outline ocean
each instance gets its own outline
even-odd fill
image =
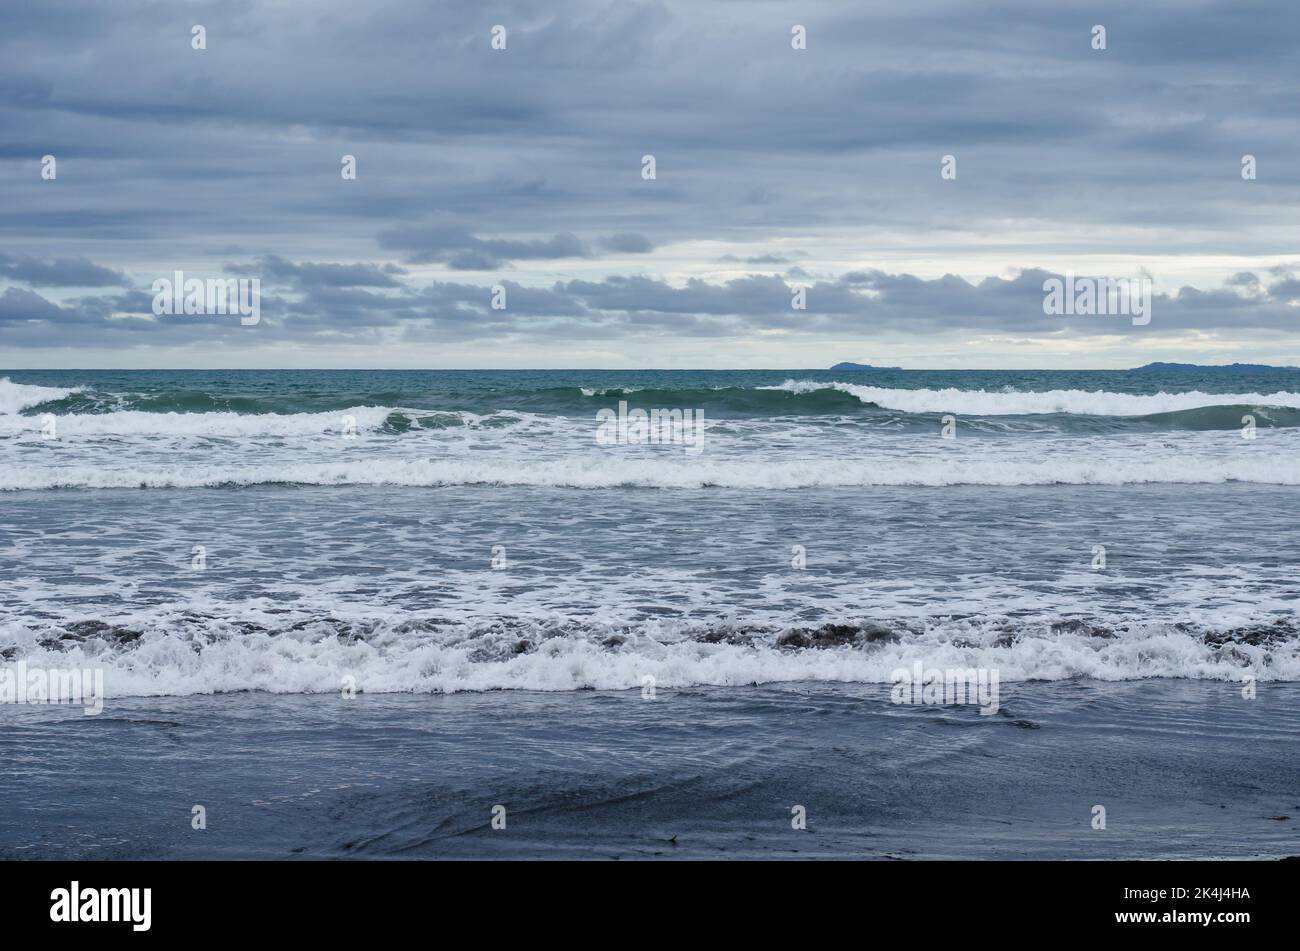
[[[749,856],[1012,857],[1274,856],[1298,851],[1300,371],[1178,368],[1148,371],[333,371],[0,370],[0,669],[97,671],[103,711],[29,702],[0,704],[0,856]],[[897,702],[898,672],[983,671],[1001,691],[998,703]],[[637,427],[637,410],[666,411],[664,429]],[[191,805],[209,802],[210,832],[191,828]],[[1111,834],[1095,828],[1092,806],[1109,804]],[[491,824],[494,805],[515,817],[501,830]],[[791,827],[793,807],[807,807],[806,829]]]

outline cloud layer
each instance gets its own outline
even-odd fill
[[[648,341],[659,365],[786,365],[793,356],[819,363],[869,353],[883,362],[1123,366],[1146,358],[1300,360],[1295,336],[1300,137],[1293,106],[1300,8],[1284,2],[1123,2],[846,4],[573,2],[468,5],[53,0],[9,9],[0,42],[0,363],[139,365],[241,350],[252,360],[334,361],[346,346],[357,364],[565,365],[566,359],[644,366]],[[1043,315],[1042,280],[1063,271],[1125,277],[1150,273],[1160,293],[1145,329]],[[261,278],[264,322],[153,318],[148,285],[173,271]],[[807,50],[790,48],[794,23],[807,27]],[[507,49],[490,48],[492,25],[507,27]],[[941,156],[955,156],[957,179],[940,178]],[[1244,154],[1256,156],[1258,179],[1240,177]],[[1091,48],[1093,24],[1106,26],[1107,49]],[[491,286],[506,287],[506,309],[490,308]],[[793,287],[806,287],[807,310],[790,308]],[[205,26],[207,49],[191,49],[193,25]],[[57,158],[57,179],[42,179],[43,155]],[[344,155],[355,157],[356,180],[340,175]],[[642,177],[644,155],[655,156],[656,178]]]

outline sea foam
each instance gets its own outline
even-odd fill
[[[15,383],[6,378],[0,378],[0,416],[17,414],[29,408],[68,397],[79,390]]]
[[[1280,392],[1269,394],[1208,393],[1197,391],[1178,393],[1134,394],[1102,391],[1056,390],[1038,392],[943,389],[904,389],[884,388],[837,382],[789,380],[779,386],[759,388],[801,393],[830,389],[850,394],[865,403],[909,413],[949,413],[982,416],[1045,414],[1066,414],[1096,416],[1144,416],[1214,406],[1272,406],[1300,408],[1300,393]]]

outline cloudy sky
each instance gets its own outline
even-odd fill
[[[0,17],[0,367],[822,367],[843,359],[912,367],[1125,367],[1155,360],[1300,364],[1300,142],[1295,85],[1300,65],[1300,5],[1288,0],[780,2],[749,0],[499,2],[44,0],[4,4]],[[1152,322],[1043,314],[1043,280],[1062,274],[1153,280]],[[189,277],[258,277],[262,319],[154,316],[151,283],[179,269]],[[1257,179],[1243,180],[1242,156],[1255,156]],[[342,177],[342,156],[356,156],[356,180]],[[505,310],[491,309],[493,285],[505,287]],[[806,49],[792,49],[793,26],[806,27]],[[940,176],[943,155],[955,157],[956,179]],[[1106,50],[1093,49],[1093,26],[1106,27]],[[206,28],[206,49],[192,49],[193,26]],[[505,26],[506,49],[491,48],[495,25]],[[55,156],[56,178],[42,178],[44,155]],[[655,179],[643,178],[643,155],[655,156]],[[798,287],[806,288],[806,310],[791,307]]]

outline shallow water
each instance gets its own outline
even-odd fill
[[[6,508],[8,548],[0,576],[9,595],[0,607],[0,643],[7,659],[47,668],[102,668],[109,697],[242,690],[336,692],[347,676],[364,692],[519,688],[549,690],[638,687],[647,675],[663,686],[750,684],[789,680],[884,682],[901,666],[996,668],[1002,679],[1188,677],[1240,681],[1300,680],[1300,638],[1295,623],[1297,535],[1274,530],[1290,489],[1144,486],[814,490],[797,493],[681,490],[670,497],[646,489],[594,494],[562,489],[264,488],[68,493],[12,496]],[[1106,568],[1093,569],[1096,544],[1106,546]],[[804,546],[805,568],[790,566],[795,545]],[[204,546],[204,569],[193,569],[193,546]]]

